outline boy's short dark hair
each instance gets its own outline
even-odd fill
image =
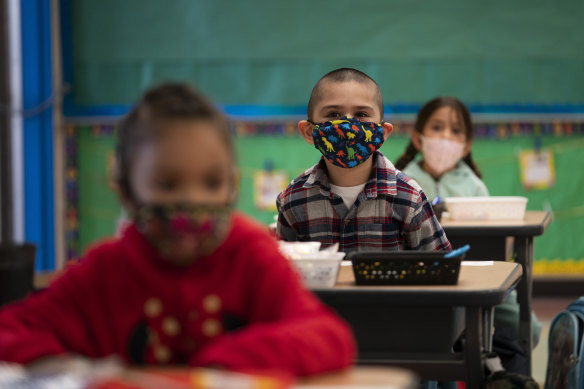
[[[376,90],[377,99],[382,119],[384,114],[383,101],[381,90],[378,84],[368,75],[354,68],[338,68],[324,75],[315,85],[312,90],[310,98],[308,103],[307,114],[309,120],[313,120],[314,107],[318,101],[322,98],[321,89],[321,85],[325,82],[343,82],[354,81],[360,83],[366,83],[371,82]]]

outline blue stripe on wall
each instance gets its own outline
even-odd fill
[[[37,245],[36,270],[49,270],[55,268],[54,194],[52,113],[52,105],[49,108],[24,118],[24,140],[25,226],[25,240]],[[50,2],[43,0],[26,0],[21,2],[23,81],[23,107],[28,111],[50,98],[52,91],[51,34],[51,15]]]
[[[473,114],[584,114],[584,105],[558,104],[547,105],[525,104],[469,104],[469,108]],[[269,118],[278,119],[278,117],[287,116],[302,117],[306,115],[306,106],[271,106],[249,105],[225,105],[220,107],[224,112],[233,117],[246,119],[263,118]],[[73,118],[78,117],[118,117],[124,115],[131,107],[126,105],[77,106],[73,104],[73,96],[68,96],[65,101],[64,112],[65,117]],[[398,114],[416,114],[421,106],[413,104],[397,104],[384,106],[385,115]]]

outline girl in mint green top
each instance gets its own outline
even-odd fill
[[[434,200],[437,196],[444,197],[488,196],[488,191],[481,179],[481,174],[471,157],[471,148],[473,137],[473,128],[470,113],[465,105],[457,99],[452,97],[438,97],[425,104],[420,110],[416,119],[415,128],[410,142],[404,153],[395,163],[395,167],[418,182],[429,200]],[[422,159],[416,159],[418,152],[422,155]]]
[[[442,198],[450,197],[489,196],[488,190],[481,179],[481,174],[471,157],[471,148],[473,137],[473,129],[470,112],[464,104],[454,97],[437,97],[424,105],[418,113],[412,138],[405,151],[395,163],[395,167],[417,181],[430,201],[434,200],[438,195]],[[509,328],[518,339],[519,315],[519,306],[516,299],[516,292],[512,291],[506,298],[503,303],[495,308],[495,326],[504,326]],[[533,346],[537,345],[541,330],[541,324],[532,313],[532,324]],[[421,153],[422,159],[416,159],[417,153]]]
[[[489,195],[486,185],[483,182],[467,164],[461,160],[457,162],[454,168],[446,172],[436,181],[431,174],[423,170],[421,161],[414,160],[403,169],[403,173],[412,178],[421,186],[429,201],[434,200],[438,195],[442,198],[451,197],[464,197],[487,196]]]

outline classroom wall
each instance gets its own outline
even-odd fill
[[[473,145],[473,157],[480,169],[491,195],[506,196],[524,196],[528,198],[527,210],[552,210],[554,218],[544,235],[535,239],[535,273],[552,272],[584,272],[584,241],[580,238],[584,227],[584,203],[580,191],[584,184],[584,174],[562,174],[562,172],[573,172],[577,166],[582,166],[582,152],[584,148],[584,122],[521,123],[526,130],[518,133],[513,130],[518,123],[479,123],[476,128],[480,133]],[[114,234],[121,210],[114,193],[108,185],[113,161],[115,138],[114,126],[108,125],[80,125],[68,127],[69,195],[69,257],[76,257],[94,240]],[[276,171],[283,171],[292,179],[318,160],[320,153],[291,130],[294,123],[289,121],[256,125],[241,123],[235,142],[240,170],[240,176],[237,208],[267,225],[273,221],[274,211],[258,209],[255,204],[254,176],[269,164]],[[522,186],[518,153],[523,150],[532,150],[537,143],[542,150],[547,149],[553,152],[556,177],[555,185],[545,189],[527,189]],[[394,161],[403,151],[409,139],[405,123],[396,123],[398,127],[380,149]]]
[[[114,123],[145,88],[166,79],[192,82],[236,120],[236,144],[241,170],[238,208],[265,223],[272,222],[273,212],[255,208],[252,177],[267,165],[286,172],[291,179],[318,159],[318,153],[295,134],[295,121],[303,118],[312,85],[326,72],[340,66],[357,67],[372,76],[382,88],[387,120],[392,121],[415,113],[423,102],[437,95],[454,95],[466,102],[486,130],[474,142],[473,153],[492,195],[523,195],[529,198],[528,209],[548,209],[554,211],[554,220],[544,235],[535,239],[536,271],[583,271],[584,243],[577,234],[584,226],[584,201],[580,193],[584,178],[575,168],[584,165],[582,126],[584,114],[584,44],[584,30],[577,27],[584,12],[584,3],[578,0],[549,3],[541,1],[496,1],[479,3],[456,0],[437,2],[406,2],[395,0],[338,0],[279,2],[268,1],[158,0],[61,0],[64,79],[72,86],[63,103],[68,136],[68,237],[69,257],[77,256],[94,240],[112,233],[121,209],[107,184],[108,167],[113,159]],[[518,152],[533,148],[536,141],[555,152],[556,186],[541,190],[525,190],[519,178]],[[407,143],[407,133],[396,131],[381,150],[394,160]],[[514,133],[519,123],[528,125],[530,131]]]

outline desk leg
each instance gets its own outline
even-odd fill
[[[520,344],[524,350],[528,358],[529,375],[531,375],[531,359],[532,343],[531,320],[531,307],[532,285],[533,249],[533,237],[515,237],[515,241],[516,261],[523,266],[523,276],[517,287],[518,302],[520,306],[519,317],[519,328]]]
[[[483,315],[482,319],[483,323],[482,328],[483,329],[482,334],[483,341],[482,346],[485,351],[490,352],[492,351],[493,334],[494,322],[494,307],[483,308]]]
[[[465,315],[466,317],[466,340],[464,348],[465,357],[467,369],[467,388],[470,389],[480,388],[481,383],[484,379],[484,375],[482,345],[484,338],[482,333],[484,329],[482,325],[483,324],[482,315],[482,307],[473,306],[471,307],[466,307]]]

